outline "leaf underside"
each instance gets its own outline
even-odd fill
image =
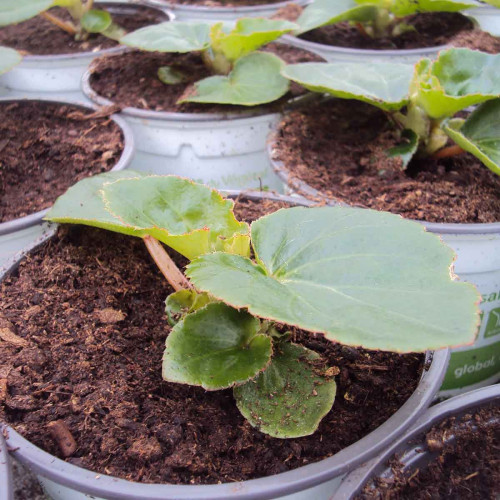
[[[53,0],[17,0],[13,1],[3,0],[0,3],[0,26],[4,26],[16,23],[29,19],[50,8],[54,4]]]

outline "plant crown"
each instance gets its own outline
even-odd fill
[[[271,102],[283,96],[289,90],[289,81],[279,73],[284,65],[282,60],[274,54],[256,51],[262,46],[297,28],[296,24],[281,20],[270,20],[262,18],[244,18],[237,21],[233,29],[227,28],[222,22],[211,25],[206,23],[168,22],[142,28],[125,36],[120,40],[123,44],[146,51],[177,53],[200,52],[206,66],[213,75],[197,82],[178,102],[214,103],[250,106]],[[166,84],[176,84],[187,80],[187,76],[173,66],[165,66],[158,69],[158,77]]]
[[[312,434],[333,405],[336,388],[334,377],[339,369],[325,366],[319,354],[292,341],[290,330],[296,327],[306,331],[322,333],[327,340],[348,345],[399,352],[418,352],[474,342],[478,322],[478,292],[472,284],[456,281],[450,270],[455,255],[438,237],[425,231],[422,225],[388,213],[349,207],[288,208],[260,218],[249,226],[237,221],[233,213],[233,203],[208,187],[175,176],[149,176],[126,171],[107,173],[80,181],[57,200],[45,219],[57,222],[80,223],[146,239],[154,237],[191,260],[186,271],[189,282],[166,299],[168,321],[174,326],[166,341],[162,373],[167,381],[203,387],[207,390],[233,389],[237,407],[253,426],[274,437],[289,438]]]
[[[402,144],[390,151],[388,155],[401,157],[404,169],[415,155],[433,155],[445,146],[449,137],[464,150],[473,154],[495,173],[500,174],[500,55],[493,55],[467,49],[450,49],[441,52],[435,62],[423,58],[413,68],[407,64],[387,63],[363,64],[359,63],[306,63],[285,66],[283,75],[313,91],[330,94],[336,97],[364,101],[385,111],[401,129]],[[476,104],[481,104],[465,119],[454,117],[458,112]]]

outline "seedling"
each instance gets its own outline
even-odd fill
[[[454,256],[453,251],[419,224],[388,213],[347,207],[290,208],[262,217],[251,225],[237,221],[233,213],[233,203],[208,187],[173,176],[143,176],[130,171],[104,174],[80,181],[58,200],[46,218],[54,222],[86,224],[142,238],[158,266],[176,291],[165,300],[169,322],[175,324],[166,341],[162,372],[164,380],[216,390],[232,388],[238,408],[254,427],[276,438],[291,438],[312,434],[334,403],[336,388],[334,377],[339,371],[335,366],[327,367],[319,354],[292,341],[288,329],[294,327],[323,334],[327,340],[348,345],[399,352],[418,352],[474,342],[478,320],[478,293],[472,284],[455,281],[450,270]],[[185,275],[177,268],[160,241],[191,260]]]
[[[0,75],[9,71],[14,67],[21,62],[22,58],[21,54],[15,50],[7,47],[0,46]]]
[[[199,81],[182,96],[179,102],[215,103],[251,106],[271,102],[283,96],[289,90],[289,81],[281,76],[280,72],[284,64],[282,60],[273,54],[255,51],[260,47],[297,28],[295,24],[285,21],[250,18],[238,20],[233,29],[229,30],[221,22],[211,26],[205,23],[163,23],[153,26],[142,28],[125,36],[120,40],[123,44],[146,51],[177,53],[199,52],[205,65],[210,73],[214,75]],[[175,67],[166,66],[158,68],[158,76],[162,82],[168,85],[182,83],[188,79],[187,75]]]
[[[474,0],[461,1],[457,0],[316,0],[306,8],[297,21],[300,27],[295,33],[298,35],[323,26],[335,24],[344,21],[348,21],[356,25],[360,32],[368,37],[378,38],[385,37],[393,37],[414,29],[408,22],[408,16],[419,13],[434,12],[457,12],[482,5]]]
[[[40,14],[47,20],[66,32],[74,36],[76,40],[84,41],[93,33],[99,33],[116,40],[125,34],[125,31],[113,22],[110,14],[106,11],[93,8],[94,0],[1,0],[0,5],[0,26],[18,23]],[[47,10],[53,7],[64,7],[71,16],[72,21],[65,21]]]
[[[390,156],[400,157],[405,168],[414,156],[432,156],[436,158],[451,156],[467,151],[471,153],[495,173],[500,174],[500,86],[500,55],[492,55],[467,49],[450,49],[440,53],[437,60],[421,59],[413,69],[410,65],[386,63],[365,64],[355,63],[345,64],[306,63],[286,66],[283,75],[311,90],[332,95],[336,97],[363,101],[382,109],[400,130],[402,144],[388,152]],[[482,104],[465,119],[453,117],[459,112],[476,104]],[[455,146],[445,147],[450,137],[455,142]]]

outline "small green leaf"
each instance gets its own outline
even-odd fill
[[[443,127],[448,136],[461,147],[475,156],[496,174],[500,175],[500,99],[497,99],[484,103],[480,106],[470,115],[466,121],[458,119],[448,121]]]
[[[364,209],[337,207],[298,208],[277,211],[253,223],[251,229],[253,247],[258,265],[247,258],[221,253],[205,255],[193,261],[187,268],[186,273],[196,287],[235,307],[246,307],[253,315],[321,333],[332,341],[354,346],[400,352],[416,352],[471,343],[476,338],[479,294],[473,285],[453,280],[450,271],[455,253],[440,241],[439,237],[425,231],[422,225],[392,214]]]
[[[2,0],[0,3],[0,26],[5,26],[11,24],[20,22],[29,19],[50,8],[54,4],[53,0]]]
[[[112,22],[106,29],[102,31],[102,35],[106,36],[106,37],[116,41],[120,41],[122,37],[126,35],[126,31],[121,27],[115,23]]]
[[[398,110],[407,104],[408,100],[409,87],[413,73],[412,67],[406,64],[390,63],[364,64],[356,63],[303,63],[286,66],[282,72],[284,76],[315,92],[327,93],[345,99],[355,99],[369,103],[382,109],[388,111]]]
[[[262,432],[277,438],[296,438],[313,434],[323,417],[330,411],[334,402],[336,387],[334,380],[323,377],[314,363],[319,357],[315,352],[296,344],[285,342],[276,344],[276,352],[268,368],[255,379],[235,388],[233,392],[240,412],[251,424]]]
[[[91,9],[84,14],[81,20],[81,25],[83,29],[89,33],[102,33],[111,26],[112,22],[111,16],[108,12],[103,10]]]
[[[178,102],[214,103],[247,106],[253,106],[274,101],[285,95],[289,88],[289,81],[279,74],[284,64],[281,59],[273,54],[268,53],[254,52],[236,61],[233,69],[228,76],[214,76],[206,78],[194,84],[193,90]]]
[[[148,51],[183,53],[195,51],[201,51],[207,49],[210,45],[209,32],[210,34],[210,25],[203,23],[171,22],[166,22],[145,27],[128,34],[120,39],[122,44]]]
[[[200,386],[208,390],[224,389],[247,381],[266,368],[270,361],[272,353],[272,342],[270,337],[259,333],[260,321],[246,312],[237,310],[220,303],[213,303],[187,316],[173,328],[166,341],[166,347],[163,358],[162,376],[166,381]]]
[[[182,83],[186,81],[187,77],[182,71],[175,69],[170,66],[163,66],[158,69],[158,77],[160,81],[168,85],[174,85]]]
[[[406,168],[416,152],[417,152],[419,144],[419,137],[414,131],[409,129],[405,129],[402,133],[403,142],[397,146],[390,149],[387,153],[389,157],[397,157],[401,158],[402,162],[403,169],[407,169]]]
[[[214,301],[207,293],[199,293],[194,290],[183,289],[173,293],[168,296],[165,303],[165,309],[170,325],[173,326],[184,316],[197,310]]]
[[[0,46],[0,75],[7,72],[17,65],[22,61],[22,57],[20,53],[13,49],[6,47]]]
[[[212,26],[210,35],[213,52],[220,52],[228,60],[233,62],[268,43],[275,40],[281,36],[292,31],[298,27],[296,24],[282,20],[273,20],[261,18],[245,18],[237,21],[235,27],[228,33],[225,32],[223,23],[217,23]]]

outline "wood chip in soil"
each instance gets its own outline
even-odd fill
[[[94,471],[136,481],[182,484],[212,484],[244,480],[276,474],[324,459],[358,440],[387,420],[413,393],[423,370],[423,355],[403,355],[354,349],[329,342],[319,336],[295,330],[294,339],[319,353],[330,365],[339,368],[337,396],[333,410],[326,416],[313,436],[288,440],[274,439],[252,428],[237,410],[231,390],[207,392],[200,388],[163,382],[161,378],[161,362],[165,340],[170,330],[164,311],[164,300],[171,290],[154,265],[140,240],[92,228],[62,227],[56,237],[20,264],[19,270],[0,284],[0,317],[12,323],[16,334],[31,343],[26,347],[0,343],[0,374],[8,380],[8,395],[0,407],[0,419],[5,420],[30,441],[57,456],[62,455],[46,427],[52,421],[62,421],[76,441],[77,449],[67,461]],[[260,213],[253,202],[240,202],[236,209],[237,217],[247,220],[282,207],[281,203],[265,202]],[[102,310],[116,310],[117,322],[102,322]],[[177,255],[176,263],[182,268],[187,262]]]

